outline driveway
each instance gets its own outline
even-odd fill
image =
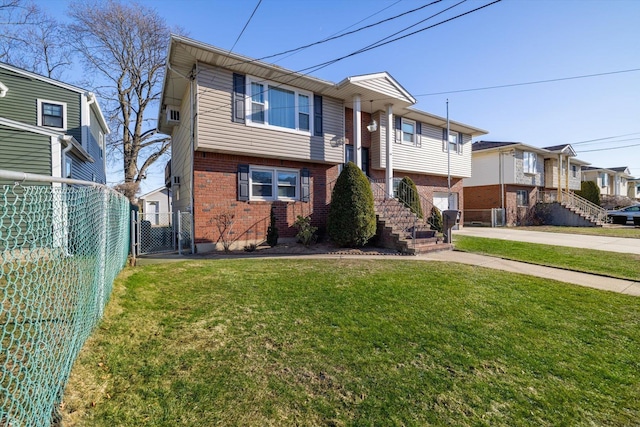
[[[596,236],[547,232],[542,232],[523,230],[505,227],[488,228],[482,227],[464,227],[463,229],[454,231],[452,236],[466,236],[490,238],[562,246],[634,254],[640,255],[640,239]]]

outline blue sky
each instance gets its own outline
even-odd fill
[[[445,117],[448,98],[450,118],[490,131],[484,140],[515,141],[541,147],[565,143],[573,143],[579,158],[601,167],[629,166],[633,175],[640,176],[640,70],[601,76],[495,89],[432,95],[427,94],[640,69],[640,0],[504,0],[486,8],[382,47],[349,58],[312,73],[316,77],[337,82],[348,76],[387,71],[418,99],[417,108]],[[430,1],[402,0],[263,0],[232,51],[256,58],[280,52],[323,39],[348,28],[352,30],[424,5]],[[232,47],[259,0],[145,0],[140,3],[155,8],[171,27],[183,27],[191,38],[227,49]],[[411,25],[461,1],[444,0],[419,11],[365,31],[301,51],[292,56],[267,60],[289,69],[298,70],[347,54]],[[399,35],[420,29],[491,2],[487,0],[468,0],[458,6]],[[162,184],[162,167],[157,166],[142,189],[148,191]],[[40,4],[50,12],[65,10],[67,2],[60,0],[40,0]],[[603,139],[589,143],[575,143]]]

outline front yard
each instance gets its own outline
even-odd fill
[[[104,320],[80,355],[65,393],[65,426],[259,426],[438,425],[479,426],[634,425],[640,423],[640,384],[636,378],[640,368],[640,298],[599,291],[536,278],[461,265],[378,258],[373,260],[205,260],[127,269],[118,280]]]

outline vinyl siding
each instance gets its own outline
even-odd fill
[[[496,185],[501,183],[500,172],[501,174],[500,152],[494,151],[490,152],[477,152],[472,154],[472,176],[464,179],[464,187],[492,185]],[[514,156],[508,151],[504,151],[502,157],[502,174],[505,184],[515,184],[515,169],[516,168]],[[471,149],[471,145],[465,148]]]
[[[171,165],[172,175],[180,177],[180,186],[173,186],[173,198],[172,202],[174,211],[186,212],[190,210],[191,204],[192,179],[191,172],[191,150],[189,134],[190,125],[189,120],[189,110],[190,90],[188,86],[179,111],[182,119],[180,125],[174,127],[172,132]]]
[[[229,70],[214,69],[201,64],[198,74],[197,82],[198,86],[197,103],[198,114],[197,127],[198,135],[196,149],[232,154],[240,154],[263,157],[334,163],[343,162],[343,148],[340,142],[344,131],[344,123],[342,101],[323,96],[323,123],[324,137],[309,136],[273,129],[265,129],[232,122],[232,74]]]
[[[37,125],[37,99],[44,99],[59,102],[67,103],[67,128],[66,133],[81,141],[82,136],[81,132],[80,109],[81,97],[80,93],[21,75],[5,69],[0,69],[0,80],[9,89],[5,97],[0,98],[0,116],[32,125]]]
[[[448,154],[443,149],[443,129],[426,123],[422,123],[421,142],[420,146],[416,146],[395,142],[395,123],[392,123],[393,163],[393,170],[444,176],[448,174],[447,160]],[[462,135],[462,154],[451,152],[450,161],[451,176],[466,178],[471,176],[471,137],[467,135]],[[386,169],[386,131],[387,125],[386,114],[378,112],[379,130],[372,138],[372,167],[378,169]]]
[[[21,130],[0,125],[0,169],[5,169],[14,171],[38,174],[50,175],[52,166],[51,155],[51,137],[46,135],[41,135]]]
[[[106,175],[104,167],[104,158],[101,158],[98,140],[98,133],[101,128],[95,113],[91,109],[90,116],[89,131],[85,133],[88,139],[82,144],[94,161],[93,163],[83,161],[72,155],[73,160],[72,173],[72,178],[88,181],[94,181],[95,175],[95,182],[106,183]]]
[[[361,80],[356,83],[357,85],[369,90],[384,94],[386,96],[393,99],[398,98],[406,101],[406,96],[394,86],[384,77],[374,78],[365,80]]]

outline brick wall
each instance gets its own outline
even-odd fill
[[[207,243],[212,244],[221,243],[220,220],[222,214],[230,214],[234,216],[228,239],[236,243],[232,247],[241,247],[248,244],[261,244],[266,238],[266,234],[270,221],[270,209],[274,205],[279,235],[283,238],[294,237],[297,232],[293,226],[297,216],[310,216],[312,224],[316,226],[324,226],[327,218],[331,187],[338,175],[338,166],[273,159],[264,159],[253,157],[222,154],[197,151],[194,156],[194,206],[195,240],[197,244]],[[237,201],[237,168],[239,164],[245,164],[296,169],[309,168],[311,179],[311,198],[310,202],[258,201]]]
[[[464,209],[466,211],[466,217],[469,222],[474,221],[487,222],[487,218],[490,218],[489,210],[493,208],[500,208],[502,205],[500,185],[489,185],[485,186],[464,187]],[[504,203],[506,214],[506,222],[508,226],[528,224],[531,220],[532,210],[535,205],[537,197],[537,187],[505,185],[505,192]],[[517,190],[524,190],[528,191],[529,201],[529,206],[517,206]],[[480,212],[475,210],[487,210],[487,212]]]

